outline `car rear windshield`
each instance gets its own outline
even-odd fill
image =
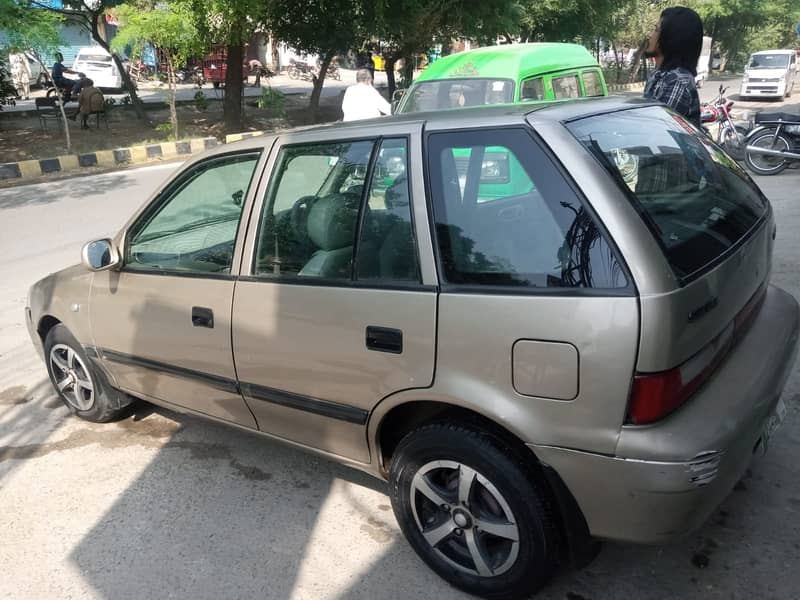
[[[700,133],[680,116],[662,107],[655,106],[588,117],[569,123],[568,128],[601,162],[631,199],[662,247],[676,275],[685,280],[717,260],[744,238],[763,216],[768,206],[765,198],[738,165],[706,136]]]
[[[478,106],[513,102],[514,95],[514,82],[507,79],[447,79],[418,82],[409,93],[409,97],[405,101],[401,112],[416,112],[441,110],[453,108]]]

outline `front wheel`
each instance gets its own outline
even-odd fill
[[[745,140],[747,136],[747,131],[744,127],[738,126],[731,127],[727,125],[722,131],[720,135],[721,140],[721,144],[724,149],[734,160],[739,161],[744,160],[745,149],[746,145]]]
[[[390,473],[390,493],[394,513],[407,540],[428,566],[449,583],[471,594],[495,600],[527,597],[542,587],[555,571],[559,561],[561,539],[550,493],[537,470],[532,456],[511,448],[497,436],[472,426],[453,423],[437,423],[421,427],[409,434],[401,441],[392,458]]]
[[[58,324],[51,329],[45,340],[45,356],[48,373],[56,392],[70,411],[74,414],[88,421],[97,422],[109,422],[122,416],[126,407],[131,402],[131,398],[111,387],[103,373],[92,365],[81,345],[64,325]]]
[[[781,156],[769,155],[747,150],[745,152],[745,163],[750,170],[759,175],[774,175],[783,171],[788,165],[788,161]],[[765,131],[747,142],[747,146],[752,146],[769,150],[784,152],[789,152],[791,148],[791,144],[784,136],[779,134],[776,138],[774,131]]]
[[[298,79],[299,74],[297,69],[293,67],[289,67],[287,71],[287,75],[288,75],[290,79]]]

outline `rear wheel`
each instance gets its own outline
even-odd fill
[[[774,175],[779,173],[785,169],[788,165],[788,161],[783,157],[758,153],[753,151],[745,150],[745,163],[750,170],[759,175]],[[747,146],[754,146],[760,148],[782,152],[789,152],[791,147],[789,142],[784,136],[779,134],[776,139],[774,131],[765,131],[747,142]]]
[[[424,561],[439,575],[453,585],[472,594],[495,600],[526,597],[541,588],[557,568],[561,543],[558,523],[549,491],[537,470],[532,457],[512,448],[497,436],[469,425],[438,423],[422,427],[407,435],[400,443],[393,456],[390,470],[391,498],[395,515],[407,540]]]
[[[55,390],[70,411],[83,419],[94,422],[106,422],[114,420],[122,416],[127,405],[131,403],[131,398],[111,387],[102,372],[94,368],[80,344],[63,324],[58,324],[51,329],[45,340],[45,353],[47,370]]]

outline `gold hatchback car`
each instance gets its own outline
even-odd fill
[[[649,102],[614,98],[531,107],[512,105],[410,115],[281,133],[218,148],[183,166],[112,239],[92,241],[83,248],[83,264],[53,274],[31,287],[26,322],[60,396],[76,415],[97,422],[118,418],[135,398],[260,432],[389,480],[393,510],[409,543],[433,570],[460,589],[489,598],[521,598],[538,589],[559,566],[591,557],[595,538],[659,544],[697,528],[728,494],[782,418],[782,389],[795,361],[800,320],[797,301],[769,283],[776,228],[770,203],[737,164],[680,116]]]

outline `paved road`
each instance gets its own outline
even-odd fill
[[[135,416],[115,425],[92,425],[70,417],[51,391],[22,324],[26,287],[46,273],[77,261],[82,242],[114,231],[176,165],[164,166],[0,190],[0,515],[0,597],[9,600],[56,598],[135,600],[148,597],[194,600],[226,598],[391,600],[402,598],[453,600],[466,598],[439,581],[416,557],[400,535],[382,484],[349,470],[249,434],[144,405]],[[792,410],[768,453],[702,530],[680,543],[656,548],[607,543],[599,557],[584,571],[564,573],[538,597],[544,600],[591,600],[743,599],[796,600],[800,583],[797,561],[800,554],[800,376],[795,369],[786,395]],[[796,171],[758,181],[774,203],[778,224],[773,280],[800,298],[800,207],[797,196],[800,176]]]

